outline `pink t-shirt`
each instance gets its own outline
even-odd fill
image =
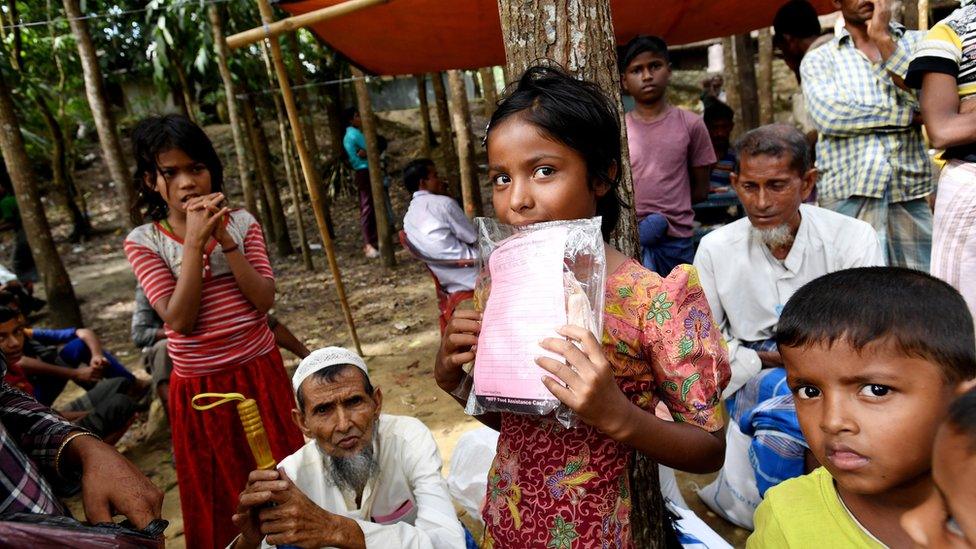
[[[672,105],[661,118],[651,122],[639,120],[632,112],[625,115],[634,186],[637,217],[642,218],[653,213],[661,213],[668,219],[669,225],[668,235],[675,237],[691,237],[692,231],[693,211],[691,205],[691,186],[689,168],[715,164],[716,157],[702,117]]]

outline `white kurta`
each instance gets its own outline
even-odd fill
[[[694,262],[713,315],[729,345],[732,378],[722,397],[732,394],[761,369],[761,362],[756,352],[741,343],[770,339],[784,305],[800,286],[828,273],[849,268],[884,265],[884,257],[876,232],[868,223],[821,208],[805,204],[800,207],[801,223],[789,254],[782,261],[775,258],[753,230],[749,218],[743,218],[709,233],[701,241]]]
[[[428,428],[416,418],[382,414],[380,418],[375,447],[379,453],[379,473],[366,484],[361,503],[357,508],[353,492],[344,493],[333,483],[324,466],[322,456],[313,439],[278,465],[313,502],[330,512],[356,520],[365,535],[366,547],[372,549],[410,548],[417,549],[464,548],[464,535],[441,472],[442,463],[437,446]]]
[[[433,259],[469,259],[477,257],[477,234],[474,226],[454,199],[448,196],[434,194],[422,190],[414,193],[403,221],[404,229],[412,245],[425,255]],[[446,291],[450,293],[473,289],[477,274],[477,268],[455,268],[431,265],[431,269]]]

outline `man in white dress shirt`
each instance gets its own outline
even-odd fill
[[[382,392],[370,383],[365,362],[355,353],[337,346],[317,350],[301,361],[292,379],[298,406],[292,413],[296,422],[310,442],[280,463],[278,470],[252,471],[233,520],[242,532],[233,545],[239,547],[295,545],[303,547],[371,548],[463,548],[466,541],[441,473],[442,461],[430,430],[415,418],[381,414]]]
[[[403,170],[404,184],[413,197],[403,220],[403,227],[411,244],[424,255],[432,259],[471,259],[477,257],[477,231],[456,201],[446,194],[446,184],[439,177],[432,161],[428,159],[418,159],[410,162]],[[477,267],[459,268],[430,265],[431,269],[447,293],[474,289]]]
[[[817,172],[812,167],[804,136],[791,125],[768,125],[751,131],[742,136],[736,146],[739,156],[731,181],[747,214],[744,218],[711,232],[702,239],[694,261],[715,320],[729,344],[732,378],[724,396],[729,396],[765,367],[783,366],[780,356],[770,339],[783,306],[796,290],[811,280],[834,271],[861,266],[884,265],[884,258],[876,232],[865,222],[801,202],[816,182]]]

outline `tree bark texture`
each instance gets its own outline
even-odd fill
[[[485,117],[490,118],[496,108],[498,100],[498,96],[496,82],[493,67],[485,67],[478,70],[481,78],[483,89]]]
[[[465,213],[470,218],[483,215],[483,210],[479,185],[477,167],[474,156],[474,148],[469,109],[463,72],[456,70],[449,70],[448,76],[451,98],[450,105],[452,124],[456,131],[456,148],[458,152],[458,163],[460,170],[460,185]]]
[[[443,79],[443,73],[431,73],[432,85],[434,93],[440,138],[441,151],[444,164],[441,171],[447,179],[454,197],[461,196],[461,192],[458,177],[457,153],[455,149],[446,91]]]
[[[268,217],[271,224],[272,234],[276,249],[279,255],[291,255],[294,251],[290,238],[277,184],[272,170],[270,150],[263,126],[257,119],[253,96],[248,96],[244,103],[245,124],[251,136],[251,141],[254,148],[254,157],[260,179],[268,205]]]
[[[746,131],[755,128],[759,125],[759,104],[758,87],[755,66],[755,49],[750,35],[746,33],[733,37],[734,48],[738,78],[738,87],[740,95],[741,107],[740,113],[743,126],[742,130]]]
[[[543,59],[553,60],[575,76],[598,84],[617,108],[620,115],[622,155],[621,178],[618,193],[624,206],[611,243],[626,255],[637,258],[639,253],[634,205],[633,187],[622,107],[614,37],[609,0],[498,0],[509,79],[517,80],[527,68]]]
[[[731,138],[733,143],[737,137],[743,133],[744,124],[742,116],[741,103],[741,98],[739,92],[739,81],[734,50],[734,45],[732,37],[723,37],[722,41],[724,68],[723,74],[724,84],[724,90],[726,93],[726,102],[735,114],[736,119]]]
[[[577,77],[595,82],[601,87],[618,110],[621,126],[621,181],[617,191],[623,204],[620,219],[610,243],[630,257],[639,258],[633,186],[619,84],[614,35],[609,0],[498,0],[508,72],[506,82],[517,78],[539,58],[552,59]],[[665,547],[666,517],[660,489],[657,463],[634,451],[630,474],[630,489],[633,504],[630,520],[634,545],[643,548]]]
[[[771,29],[767,27],[758,32],[758,55],[757,76],[759,115],[759,124],[764,125],[774,123],[773,84],[772,66],[773,60],[773,49]]]
[[[379,249],[384,265],[389,268],[395,267],[396,263],[392,242],[391,230],[386,216],[385,199],[385,192],[382,180],[382,170],[377,135],[377,124],[364,75],[358,68],[353,67],[352,71],[357,98],[358,112],[362,121],[362,129],[366,142],[368,169],[370,178]]]
[[[236,89],[228,64],[229,50],[226,44],[223,29],[223,23],[219,7],[215,4],[208,7],[208,12],[218,64],[219,71],[223,82],[226,99],[228,116],[234,142],[238,175],[245,201],[245,208],[254,215],[258,215],[257,202],[247,163],[247,154],[237,106]]]
[[[421,121],[421,130],[422,152],[423,157],[430,158],[432,151],[432,146],[437,145],[433,135],[433,130],[430,117],[430,113],[425,74],[419,74],[415,76],[417,84],[419,106],[419,110]]]
[[[62,327],[83,325],[80,309],[69,277],[55,245],[38,191],[36,179],[30,165],[12,98],[6,82],[0,72],[0,151],[12,182],[21,220],[40,278],[43,283],[52,320]]]
[[[57,199],[70,215],[74,226],[69,240],[76,242],[89,238],[93,232],[90,221],[75,201],[78,193],[68,168],[66,140],[60,124],[44,97],[39,94],[33,99],[47,127],[51,142],[50,158],[51,162],[53,185],[56,191]]]
[[[96,53],[86,22],[82,17],[78,0],[63,0],[63,5],[76,41],[84,77],[87,98],[95,123],[104,159],[110,174],[116,185],[123,211],[129,214],[123,216],[124,226],[133,227],[142,221],[130,210],[136,194],[131,181],[131,174],[126,164],[120,140],[105,94],[103,80]]]

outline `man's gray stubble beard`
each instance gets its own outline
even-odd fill
[[[757,234],[762,242],[771,250],[785,247],[790,245],[794,242],[795,236],[788,224],[782,224],[775,227],[769,228],[758,228],[752,225],[752,230]]]

